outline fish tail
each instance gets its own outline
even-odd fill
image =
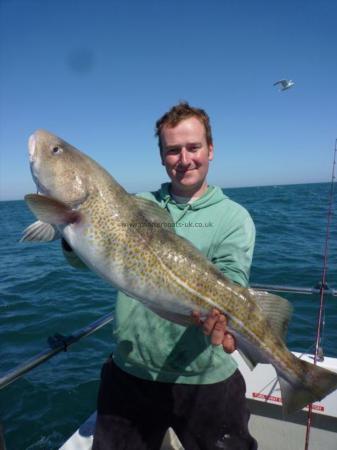
[[[299,365],[301,376],[297,378],[295,382],[289,382],[280,372],[278,375],[281,389],[283,408],[284,412],[287,414],[294,412],[301,409],[309,404],[322,399],[332,392],[337,388],[337,373],[331,371],[308,362],[296,358],[296,364]]]

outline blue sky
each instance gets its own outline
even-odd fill
[[[27,153],[27,139],[36,128],[44,128],[60,136],[98,161],[127,189],[133,192],[157,188],[168,177],[160,163],[154,129],[155,120],[180,100],[187,100],[193,105],[206,109],[211,118],[216,154],[209,175],[209,182],[227,187],[329,181],[337,129],[337,36],[336,32],[337,4],[334,0],[307,1],[175,0],[129,0],[94,1],[0,0],[0,152],[0,199],[19,199],[35,189],[30,175]],[[295,88],[280,93],[273,83],[281,78],[295,80]]]

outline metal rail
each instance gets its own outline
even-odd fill
[[[30,359],[8,372],[0,378],[0,389],[2,389],[10,384],[34,368],[62,351],[66,351],[72,345],[81,339],[92,334],[113,320],[113,314],[108,314],[67,336],[56,334],[52,337],[48,338],[49,347],[39,353]]]
[[[92,334],[113,320],[113,314],[108,314],[67,336],[56,334],[52,337],[48,338],[49,347],[39,353],[30,359],[18,366],[14,369],[7,372],[4,376],[0,377],[0,390],[7,386],[34,368],[61,352],[66,350],[72,345],[81,339]],[[321,290],[321,286],[319,285],[313,288],[262,284],[254,283],[249,286],[254,289],[270,291],[312,295],[313,294],[320,294]],[[331,288],[324,286],[324,293],[327,295],[337,296],[337,289]]]
[[[250,285],[251,288],[259,290],[265,290],[273,292],[282,292],[302,294],[310,295],[317,294],[321,294],[321,285],[319,284],[313,288],[288,286],[276,285],[264,284],[254,283]],[[328,284],[323,289],[325,295],[337,296],[337,289],[328,287]]]

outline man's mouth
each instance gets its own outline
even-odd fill
[[[176,169],[176,171],[177,173],[184,174],[195,170],[195,168],[190,168],[188,169]]]

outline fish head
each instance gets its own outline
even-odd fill
[[[33,178],[39,193],[54,198],[71,206],[75,206],[81,204],[97,187],[96,181],[99,180],[101,171],[98,165],[86,155],[81,152],[60,138],[49,132],[44,130],[36,130],[29,138],[28,144],[30,165]]]

